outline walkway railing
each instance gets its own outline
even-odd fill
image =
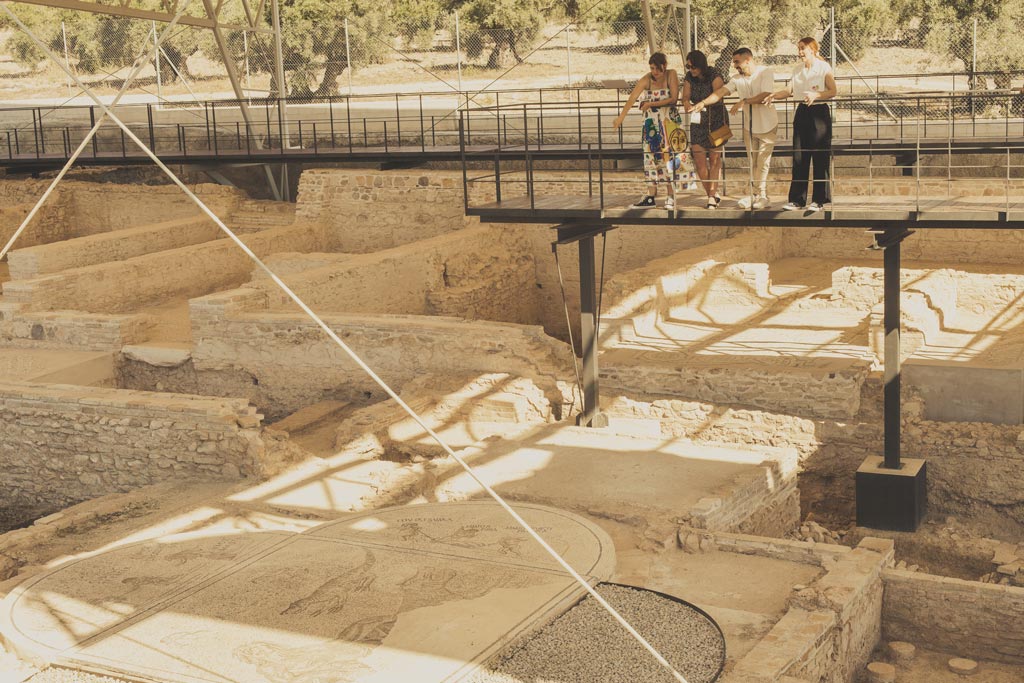
[[[1004,221],[1024,198],[1024,118],[1010,113],[1021,105],[1021,93],[987,91],[928,95],[837,98],[831,104],[834,122],[829,186],[833,197],[893,197],[899,206],[922,216],[925,209],[939,207],[934,201],[966,196],[977,196],[976,207],[1002,212]],[[573,206],[601,211],[628,208],[625,198],[638,199],[646,186],[641,167],[640,115],[630,115],[621,129],[613,129],[612,122],[620,110],[615,103],[589,103],[576,107],[524,104],[487,108],[493,114],[491,131],[470,126],[464,112],[460,139],[468,210],[501,202],[522,217],[542,204],[554,211],[545,198],[582,199]],[[754,194],[752,169],[742,139],[743,118],[733,119],[734,137],[726,147],[721,182],[733,199]],[[789,140],[794,102],[780,103],[780,141]],[[790,179],[780,180],[777,175],[767,181],[777,209],[785,200]],[[849,200],[832,202],[827,211],[836,219],[852,206]],[[785,144],[777,146],[775,158],[788,168],[790,151]],[[884,106],[897,113],[897,120],[882,124],[878,111]],[[622,159],[634,159],[633,169],[622,170]],[[690,196],[704,197],[700,182]],[[483,140],[496,145],[484,150]],[[721,207],[737,209],[735,201]],[[677,204],[678,209],[698,207]],[[964,115],[973,107],[975,116]]]
[[[179,105],[129,104],[116,107],[120,116],[161,155],[178,164],[191,161],[217,163],[326,160],[366,157],[382,160],[398,157],[426,160],[459,158],[460,145],[469,150],[525,155],[529,150],[580,157],[596,149],[609,158],[629,158],[637,148],[639,117],[631,117],[622,131],[612,131],[610,126],[627,94],[616,87],[505,91],[455,98],[449,93],[206,102],[199,106],[183,103]],[[988,90],[894,95],[886,94],[843,96],[832,101],[836,144],[871,146],[877,139],[904,146],[925,142],[973,143],[980,139],[1024,140],[1024,93]],[[59,164],[66,160],[98,118],[96,107],[14,108],[0,111],[0,165],[33,167]],[[117,127],[104,126],[83,155],[82,163],[148,163]],[[794,102],[779,102],[781,145],[788,144]],[[742,148],[738,139],[730,143],[730,150]]]

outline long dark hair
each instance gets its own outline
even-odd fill
[[[685,59],[687,63],[691,64],[700,70],[699,80],[710,80],[711,75],[706,54],[699,50],[693,50],[686,55]],[[695,80],[691,70],[687,75],[691,80]]]

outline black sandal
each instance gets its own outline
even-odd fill
[[[632,205],[635,207],[654,207],[656,203],[654,197],[649,195],[645,195],[641,200]]]

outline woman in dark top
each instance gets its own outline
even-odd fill
[[[702,109],[698,123],[691,120],[690,129],[690,138],[691,150],[698,176],[701,180],[707,196],[707,208],[712,209],[717,207],[721,200],[718,190],[718,180],[721,174],[722,163],[721,152],[723,147],[715,147],[710,139],[710,132],[728,123],[729,119],[727,109],[722,101]],[[682,85],[682,93],[681,97],[685,110],[689,112],[693,104],[699,102],[724,85],[724,80],[718,70],[708,65],[707,58],[703,52],[696,50],[686,55],[685,65],[687,72]]]

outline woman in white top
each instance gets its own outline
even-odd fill
[[[787,87],[772,94],[763,103],[770,105],[775,100],[795,96],[802,100],[796,110],[793,122],[792,144],[793,148],[792,177],[787,204],[782,207],[786,210],[799,210],[818,211],[831,200],[830,168],[832,133],[831,109],[825,102],[837,94],[836,83],[829,64],[820,57],[818,43],[814,38],[806,37],[798,42],[798,52],[803,62],[795,71]],[[812,203],[807,206],[808,180],[813,162],[813,180]]]

